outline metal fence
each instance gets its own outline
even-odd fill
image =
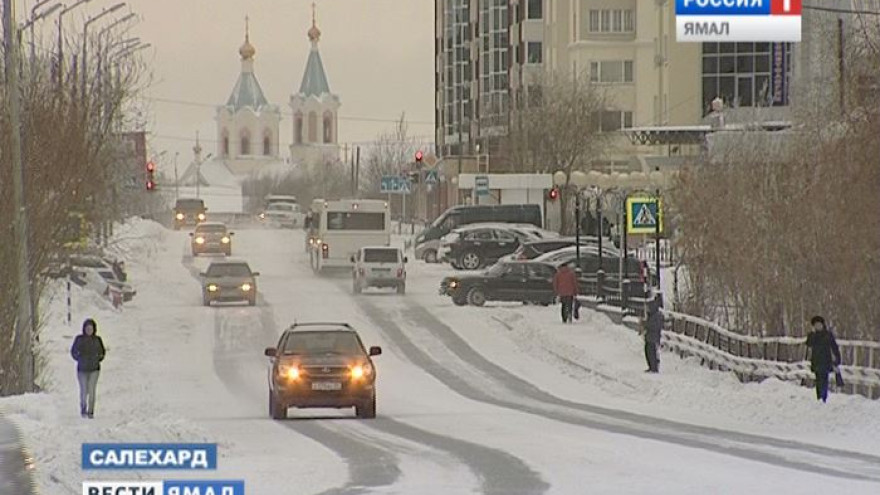
[[[739,334],[707,320],[678,312],[664,310],[665,322],[663,347],[685,357],[698,358],[703,366],[723,371],[733,372],[743,382],[759,381],[771,377],[788,381],[797,381],[806,386],[813,386],[814,376],[806,359],[807,352],[804,338],[782,337],[758,337]],[[638,330],[638,324],[626,316],[643,316],[646,301],[643,288],[636,283],[600,283],[597,276],[581,276],[581,291],[586,296],[580,298],[582,304],[607,313],[616,322]],[[838,340],[842,359],[840,370],[845,382],[842,392],[861,395],[873,399],[880,398],[880,343],[868,341]]]

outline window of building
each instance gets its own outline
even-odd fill
[[[317,127],[318,123],[317,116],[315,112],[309,112],[308,119],[308,143],[317,143]]]
[[[605,110],[598,114],[594,114],[592,120],[592,126],[594,131],[603,132],[611,132],[620,130],[626,128],[631,128],[633,125],[633,114],[631,111],[609,110]]]
[[[240,155],[246,156],[251,154],[250,138],[247,134],[241,135],[240,144]]]
[[[720,96],[727,106],[739,107],[770,106],[788,106],[788,86],[790,78],[790,55],[791,45],[786,43],[702,43],[702,97],[704,113],[709,113],[711,101]]]
[[[224,129],[224,133],[222,137],[221,144],[221,153],[223,157],[228,157],[229,155],[229,139],[228,135]]]
[[[528,0],[527,5],[527,19],[543,19],[543,0]]]
[[[631,33],[635,31],[634,20],[634,12],[629,9],[590,9],[588,17],[588,33]]]
[[[268,136],[264,136],[263,143],[263,155],[266,156],[271,156],[272,154],[272,145],[271,138]]]
[[[527,42],[527,63],[532,64],[538,64],[542,63],[542,42]]]
[[[323,141],[326,145],[333,142],[333,118],[331,112],[325,112],[323,119]]]
[[[600,83],[629,83],[633,82],[633,61],[626,60],[624,61],[593,61],[590,65],[590,74],[591,82]]]
[[[295,144],[303,144],[303,116],[301,112],[297,112],[294,117],[294,138]]]

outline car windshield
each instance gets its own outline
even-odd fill
[[[393,263],[398,261],[398,251],[395,249],[365,249],[363,261],[369,263],[373,262],[378,263]]]
[[[220,233],[224,233],[228,230],[225,225],[209,225],[201,224],[196,229],[196,233],[210,233],[215,234]]]
[[[176,204],[176,208],[179,209],[189,210],[196,209],[200,209],[204,208],[204,202],[201,200],[178,200]]]
[[[277,203],[273,203],[268,206],[267,210],[274,211],[295,211],[295,206],[291,204]]]
[[[246,264],[212,264],[207,271],[207,277],[247,277],[251,276],[251,272],[249,266]]]
[[[283,354],[291,355],[296,354],[300,355],[331,354],[348,355],[362,353],[362,348],[355,334],[351,332],[323,331],[325,332],[294,332],[289,335],[284,345]]]

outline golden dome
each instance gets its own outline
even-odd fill
[[[244,60],[250,60],[254,58],[256,51],[254,46],[250,43],[249,38],[249,20],[246,16],[246,26],[245,41],[239,49],[239,53],[243,61]]]
[[[315,3],[312,3],[312,25],[308,32],[308,36],[310,41],[315,42],[319,41],[321,34],[321,32],[316,23],[316,7]]]

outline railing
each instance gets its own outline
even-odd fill
[[[665,322],[663,346],[681,356],[698,358],[703,366],[713,369],[732,372],[743,382],[759,381],[770,377],[788,381],[798,381],[803,385],[812,386],[814,377],[806,357],[805,339],[790,337],[759,337],[738,334],[709,321],[686,314],[664,310]],[[880,398],[880,342],[838,340],[842,359],[840,370],[845,382],[842,392],[862,395],[873,399]],[[601,293],[597,277],[584,275],[580,278],[582,292],[586,296],[580,298],[581,303],[608,314],[617,322],[637,329],[638,325],[626,316],[642,316],[645,302],[644,291],[634,290],[639,284],[628,282],[622,291],[619,284],[603,283]]]

